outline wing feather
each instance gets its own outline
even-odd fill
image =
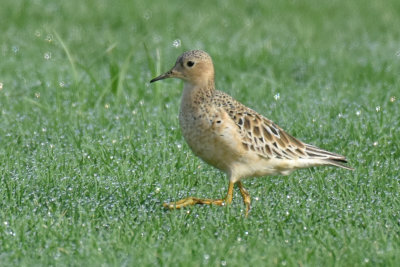
[[[321,160],[328,165],[332,165],[348,169],[353,169],[343,164],[348,162],[344,156],[321,149],[312,145],[306,144],[287,133],[272,121],[253,110],[243,105],[225,93],[220,91],[216,91],[215,101],[218,106],[223,108],[234,122],[238,128],[239,133],[242,139],[242,145],[246,150],[250,150],[256,153],[261,157],[268,159],[284,159],[288,160],[311,159]]]

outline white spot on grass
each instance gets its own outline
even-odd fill
[[[396,101],[396,97],[394,96],[393,95],[390,99],[390,103],[391,101],[392,103]],[[2,85],[1,82],[0,85]],[[1,86],[0,88],[1,90]]]
[[[378,144],[378,142],[376,141],[373,143],[374,144],[372,145],[376,147]]]
[[[382,109],[381,108],[380,106],[376,106],[375,110],[376,108],[376,112],[378,112]]]
[[[4,89],[3,88],[3,84],[4,83],[0,82],[0,90]]]
[[[38,92],[36,92],[35,95],[36,98],[40,98],[40,93]]]
[[[62,81],[60,81],[59,84],[60,87],[64,87],[65,85],[66,84]]]
[[[105,109],[109,109],[110,105],[109,104],[105,104],[104,108],[105,106]]]
[[[172,45],[174,46],[172,47],[179,48],[181,45],[181,40],[180,39],[176,39],[177,40],[174,40]]]
[[[44,59],[49,60],[51,59],[51,52],[48,52],[44,53]]]
[[[19,47],[17,46],[12,46],[12,52],[13,50],[14,54],[17,54],[19,51]]]
[[[356,110],[356,115],[359,116],[361,115],[361,111],[359,109],[357,112]]]
[[[280,99],[280,93],[278,93],[274,95],[274,98],[276,101]]]

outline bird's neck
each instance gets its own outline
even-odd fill
[[[182,97],[181,107],[190,108],[196,109],[198,107],[203,103],[208,102],[212,98],[215,91],[214,82],[215,81],[211,80],[208,83],[199,85],[200,84],[193,84],[189,82],[185,82]]]

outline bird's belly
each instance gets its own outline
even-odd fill
[[[221,138],[221,133],[212,125],[215,125],[214,121],[206,117],[184,116],[180,115],[180,123],[183,136],[194,154],[199,157],[207,163],[225,172],[229,172],[232,163],[238,159],[240,152],[236,151],[234,141],[228,144]]]

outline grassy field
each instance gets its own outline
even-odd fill
[[[400,261],[400,1],[234,1],[98,1],[2,0],[0,17],[0,266],[353,266],[396,266]],[[161,203],[191,195],[200,197],[217,198],[225,195],[228,183],[223,174],[204,163],[193,155],[181,136],[177,117],[182,85],[181,81],[171,80],[150,85],[149,80],[172,66],[182,51],[202,48],[210,53],[215,62],[217,87],[273,120],[290,133],[304,141],[347,156],[355,172],[332,168],[307,169],[289,175],[244,180],[253,200],[250,216],[246,220],[240,194],[236,191],[230,207],[199,206],[177,211],[164,210]]]

